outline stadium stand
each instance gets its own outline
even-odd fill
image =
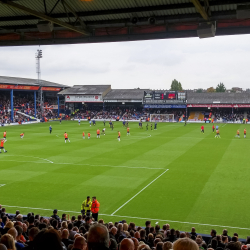
[[[228,235],[227,229],[222,230],[221,234],[217,234],[216,230],[212,229],[210,235],[206,235],[198,234],[193,226],[189,232],[181,232],[172,228],[168,224],[152,226],[150,221],[145,221],[145,227],[136,226],[133,222],[128,223],[124,220],[112,223],[113,222],[106,223],[101,218],[97,223],[93,218],[80,215],[70,217],[70,215],[62,214],[61,219],[57,214],[57,210],[54,209],[52,217],[44,217],[31,212],[24,216],[17,209],[16,214],[8,214],[5,208],[0,206],[0,243],[4,245],[9,249],[16,250],[23,248],[37,250],[52,249],[61,250],[86,249],[88,243],[88,250],[107,249],[113,250],[122,249],[140,250],[143,249],[165,250],[170,249],[178,250],[177,245],[181,242],[187,246],[187,242],[193,246],[189,250],[208,249],[221,250],[225,249],[242,250],[248,249],[250,241],[249,237],[245,240],[239,238],[237,233],[231,236]],[[131,244],[131,248],[127,246],[127,244]],[[97,232],[102,232],[100,236]]]
[[[224,92],[220,93],[213,92],[215,93],[199,93],[189,92],[187,95],[187,103],[190,104],[214,104],[212,103],[230,104],[234,103],[235,104],[248,104],[249,102],[250,97],[250,93],[246,92],[240,93],[228,93]]]

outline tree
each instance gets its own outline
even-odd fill
[[[175,79],[174,79],[171,84],[171,86],[170,90],[175,91],[179,91],[183,90],[182,87],[181,83],[179,82]]]
[[[196,90],[196,93],[202,93],[204,91],[200,88]]]
[[[225,92],[226,90],[226,88],[224,84],[223,83],[219,83],[216,88],[216,92]]]
[[[212,87],[211,87],[207,89],[207,92],[212,93],[210,92],[215,92],[215,89]]]

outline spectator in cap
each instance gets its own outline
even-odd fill
[[[58,210],[56,209],[54,209],[53,214],[51,217],[54,219],[57,219],[55,220],[60,221],[60,218],[57,214]]]

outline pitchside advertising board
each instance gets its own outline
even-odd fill
[[[187,107],[190,108],[250,108],[250,104],[188,104]]]
[[[185,92],[173,91],[148,91],[150,92],[144,91],[144,97],[143,99],[144,103],[162,103],[181,102],[185,102],[186,98],[186,94]]]
[[[103,102],[101,95],[66,95],[65,98],[65,102],[83,102],[81,103],[88,102]]]

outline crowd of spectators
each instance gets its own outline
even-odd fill
[[[242,112],[236,112],[232,113],[232,110],[219,110],[213,113],[215,120],[215,121],[222,120],[224,122],[242,122],[245,117],[244,118],[244,113]]]
[[[177,109],[168,110],[164,109],[144,109],[141,107],[137,108],[126,108],[122,109],[118,108],[108,108],[108,110],[99,109],[95,110],[90,110],[86,109],[82,110],[77,110],[73,115],[74,119],[88,119],[89,117],[92,119],[103,119],[108,120],[115,119],[119,118],[119,120],[145,120],[150,117],[150,114],[174,114],[175,120],[178,121],[180,117],[182,117],[183,113],[185,113],[184,111]]]
[[[35,111],[33,98],[34,97],[27,94],[23,95],[18,95],[14,96],[13,106],[14,108],[14,121],[12,122],[26,122],[30,120],[29,116],[30,117],[34,117],[35,115]],[[10,113],[11,107],[10,98],[11,97],[7,96],[5,92],[1,92],[0,95],[0,123],[2,124],[6,124],[11,122],[11,111]],[[38,119],[42,119],[42,117],[45,117],[48,119],[56,118],[57,116],[57,112],[53,112],[53,110],[49,108],[51,105],[55,105],[57,100],[55,99],[57,98],[52,98],[46,97],[44,101],[45,109],[44,107],[44,112],[43,116],[40,107],[38,103],[37,104],[36,114]],[[26,115],[23,115],[15,111],[19,111]]]
[[[61,219],[57,214],[57,210],[53,210],[53,214],[50,218],[30,213],[26,216],[23,216],[18,209],[15,215],[11,215],[7,214],[6,209],[0,206],[0,250],[17,250],[21,249],[28,250],[84,250],[143,250],[168,250],[172,249],[177,250],[238,250],[247,250],[250,246],[250,236],[243,242],[239,241],[238,234],[234,233],[232,237],[228,235],[228,231],[224,229],[221,234],[217,234],[216,230],[212,229],[210,233],[211,237],[207,237],[205,241],[202,236],[197,233],[195,228],[193,227],[190,232],[181,232],[170,227],[170,224],[152,226],[150,221],[146,221],[144,228],[137,226],[132,222],[128,223],[124,220],[113,223],[112,222],[106,223],[101,219],[97,222],[92,217],[79,215],[70,217],[70,215],[62,214]]]

